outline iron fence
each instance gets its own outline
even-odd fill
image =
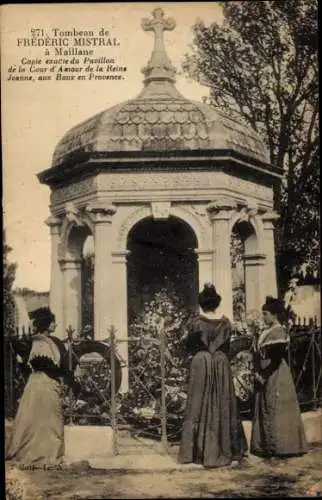
[[[122,383],[122,371],[132,369],[128,359],[123,359],[120,353],[120,346],[125,343],[128,347],[138,342],[138,338],[121,338],[112,326],[106,339],[100,342],[87,339],[79,340],[72,329],[68,329],[65,341],[69,369],[75,372],[80,377],[82,390],[76,399],[71,390],[65,387],[62,394],[65,423],[82,425],[110,425],[113,430],[113,449],[115,454],[120,453],[120,446],[119,431],[128,427],[137,435],[158,437],[161,443],[161,449],[166,450],[169,441],[173,440],[174,426],[180,432],[180,419],[183,415],[182,408],[178,412],[178,418],[171,427],[171,413],[169,409],[169,388],[167,382],[166,335],[161,322],[153,336],[143,339],[159,352],[159,363],[158,382],[152,389],[144,380],[139,373],[133,374],[136,385],[141,387],[143,396],[149,401],[151,411],[148,417],[135,412],[136,395],[129,392],[120,391]],[[294,380],[300,405],[304,411],[322,406],[322,385],[321,328],[312,321],[295,324],[290,329],[291,342],[287,354],[287,358]],[[28,375],[24,370],[32,339],[30,331],[17,331],[14,337],[4,337],[5,414],[8,419],[14,417]],[[245,344],[240,338],[236,338],[232,349],[234,354],[241,349],[245,349]],[[251,412],[251,401],[241,403],[242,414],[250,416]],[[99,355],[99,359],[93,359],[93,354]],[[142,370],[147,369],[143,362]],[[86,356],[92,356],[86,362]]]

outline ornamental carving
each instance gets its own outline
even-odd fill
[[[171,202],[153,202],[151,203],[152,213],[153,219],[158,220],[165,220],[169,218],[171,210]]]
[[[191,210],[195,213],[194,214],[198,216],[199,217],[206,217],[207,214],[206,211],[205,205],[191,205],[193,204],[189,205]]]
[[[151,208],[146,205],[140,207],[136,207],[124,220],[120,226],[117,239],[118,243],[118,250],[122,251],[126,250],[127,244],[127,240],[128,234],[131,229],[136,223],[145,218],[151,216]]]
[[[241,196],[255,198],[268,204],[273,204],[273,191],[270,187],[262,186],[250,181],[233,177],[221,172],[195,172],[191,171],[179,172],[150,172],[136,172],[123,174],[111,173],[99,175],[99,189],[109,192],[114,191],[120,191],[124,197],[124,192],[132,191],[139,192],[151,190],[155,190],[166,191],[170,189],[180,191],[180,197],[182,200],[182,190],[193,190],[194,196],[198,196],[198,191],[205,190],[208,192],[211,190],[226,189]]]
[[[238,223],[243,221],[250,222],[250,219],[255,217],[258,213],[258,208],[256,204],[250,202],[246,204],[247,205],[241,207],[238,214],[238,218],[236,222]]]
[[[75,205],[73,202],[67,202],[65,206],[65,217],[68,223],[74,223],[74,225],[79,226],[77,227],[84,225],[84,222],[82,220],[79,210]]]
[[[51,203],[54,205],[74,199],[78,198],[96,191],[96,178],[90,177],[65,186],[60,187],[53,190],[51,194]]]

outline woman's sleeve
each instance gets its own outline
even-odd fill
[[[263,348],[265,353],[265,359],[262,359],[260,363],[262,376],[266,379],[277,369],[282,359],[285,355],[287,344],[283,342],[268,345]]]
[[[191,319],[186,325],[184,330],[183,343],[183,347],[186,353],[191,353],[195,352],[198,348],[202,346],[201,337],[201,333],[200,324],[198,319]]]

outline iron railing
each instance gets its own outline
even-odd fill
[[[119,346],[125,343],[129,346],[138,341],[135,337],[121,338],[111,326],[106,340],[101,342],[86,340],[79,341],[75,336],[75,332],[69,327],[65,343],[67,348],[69,369],[75,371],[76,367],[82,366],[83,373],[83,398],[91,397],[92,401],[83,409],[79,407],[71,390],[67,389],[64,397],[65,407],[64,412],[66,424],[79,424],[110,425],[113,430],[113,448],[115,454],[119,453],[119,442],[118,435],[119,429],[129,424],[125,413],[120,410],[124,407],[124,399],[119,390],[122,382],[122,369],[131,369],[129,361],[121,358]],[[322,402],[322,361],[321,328],[313,321],[294,324],[290,329],[291,340],[287,356],[295,384],[300,405],[303,411],[320,407]],[[6,418],[14,417],[27,377],[23,371],[28,353],[28,345],[31,341],[31,332],[23,330],[10,337],[4,337],[5,410]],[[160,357],[160,388],[157,399],[153,394],[156,403],[154,419],[145,427],[141,424],[141,431],[159,437],[164,451],[167,447],[169,436],[169,412],[167,406],[168,388],[166,384],[166,338],[162,322],[151,338],[145,337],[146,341],[158,346]],[[103,358],[100,363],[87,362],[82,361],[84,354],[97,352]],[[250,409],[242,405],[242,413],[248,413]],[[143,390],[150,396],[149,387],[145,386]]]

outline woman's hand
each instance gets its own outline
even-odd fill
[[[263,386],[265,384],[265,380],[264,377],[263,377],[257,372],[255,372],[254,376],[255,382],[261,386]]]

